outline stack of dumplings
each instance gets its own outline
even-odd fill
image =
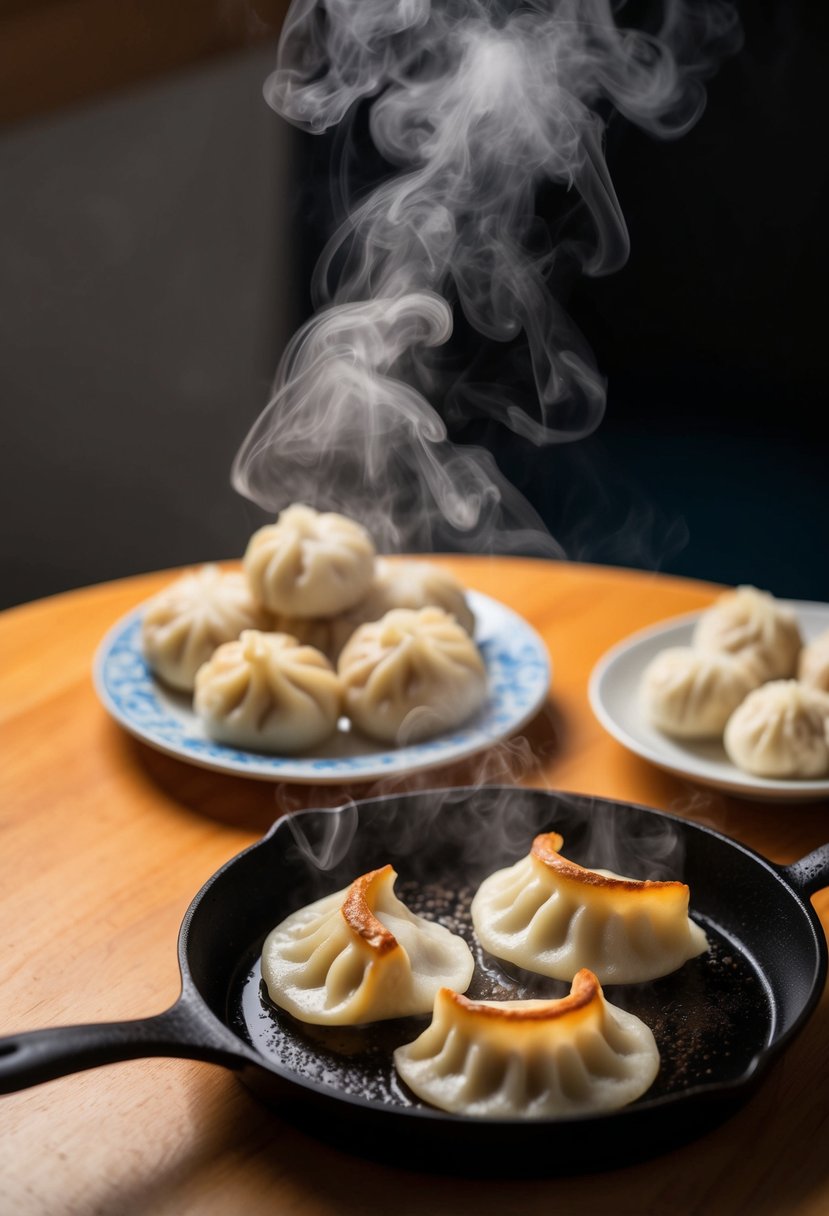
[[[335,513],[320,513],[308,506],[294,504],[283,511],[275,523],[261,528],[251,537],[244,558],[244,569],[252,593],[258,601],[273,612],[305,618],[324,618],[353,607],[368,593],[373,579],[375,551],[371,537],[360,524]]]
[[[406,1016],[431,1015],[430,1023],[417,1037],[393,1051],[393,1065],[402,1082],[421,1100],[454,1114],[501,1118],[564,1118],[614,1111],[646,1093],[660,1070],[660,1054],[652,1031],[640,1018],[606,1000],[602,983],[635,984],[674,972],[710,947],[705,933],[689,916],[689,889],[684,883],[640,881],[581,867],[561,856],[562,836],[551,831],[536,837],[527,856],[484,879],[471,903],[472,925],[479,942],[495,959],[516,963],[529,972],[570,981],[570,995],[555,999],[473,1000],[464,995],[474,976],[474,957],[463,937],[410,911],[394,894],[395,872],[389,864],[356,878],[349,887],[293,911],[266,936],[261,955],[262,982],[269,1003],[302,1022],[320,1026],[352,1026]]]
[[[277,754],[297,755],[323,745],[334,736],[343,715],[366,737],[392,746],[423,740],[460,725],[484,705],[488,692],[485,665],[473,637],[475,622],[464,589],[450,573],[427,561],[382,562],[366,529],[348,517],[295,503],[251,536],[243,560],[243,573],[224,572],[212,564],[183,574],[149,602],[142,620],[141,647],[150,669],[164,684],[192,696],[194,710],[210,738],[227,745]]]
[[[244,630],[268,628],[268,613],[255,601],[242,574],[222,571],[214,564],[206,564],[198,570],[185,573],[148,603],[142,622],[142,645],[145,658],[156,675],[168,685],[180,691],[193,692],[197,672],[220,644],[238,638]]]
[[[699,618],[689,646],[667,648],[655,655],[642,674],[639,691],[643,712],[652,726],[677,740],[721,740],[730,762],[743,771],[765,779],[819,779],[829,776],[829,631],[805,645],[796,614],[768,593],[747,585],[722,594]]]

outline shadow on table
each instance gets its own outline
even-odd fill
[[[548,701],[522,732],[464,760],[444,766],[420,770],[360,783],[304,784],[265,781],[201,768],[157,751],[122,731],[119,744],[126,764],[136,767],[169,799],[193,813],[238,829],[264,833],[279,816],[303,808],[334,807],[353,801],[397,793],[440,788],[500,784],[537,784],[547,766],[562,749],[565,730],[564,718],[553,701]]]

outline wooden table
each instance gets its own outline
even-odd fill
[[[222,1214],[315,1216],[366,1213],[633,1213],[785,1213],[790,1216],[825,1216],[829,1209],[829,1004],[826,992],[814,1016],[754,1097],[728,1123],[703,1138],[647,1163],[607,1173],[541,1180],[471,1181],[404,1172],[351,1157],[308,1136],[257,1103],[230,1072],[216,1066],[179,1060],[136,1060],[78,1074],[0,1099],[0,1213],[7,1214]],[[211,773],[157,753],[132,739],[106,715],[93,690],[89,667],[101,635],[120,616],[172,578],[167,571],[73,592],[9,611],[0,618],[2,755],[0,922],[3,968],[0,1034],[60,1023],[131,1018],[162,1010],[178,996],[175,938],[187,905],[204,880],[284,812],[381,791],[377,786],[317,789],[283,786]],[[548,705],[526,732],[533,754],[517,747],[505,768],[502,756],[485,777],[643,802],[717,827],[777,861],[790,862],[829,838],[827,803],[785,807],[737,800],[673,778],[631,755],[603,732],[589,710],[586,688],[591,667],[611,644],[652,621],[708,605],[720,589],[712,585],[624,570],[517,559],[443,558],[465,583],[512,606],[530,620],[548,644],[555,671]],[[473,769],[463,766],[429,775],[429,786],[469,782]],[[829,927],[829,890],[814,898],[825,927]]]

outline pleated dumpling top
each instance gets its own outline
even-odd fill
[[[431,1024],[416,1040],[395,1050],[394,1063],[399,1076],[419,1098],[451,1113],[483,1117],[528,1118],[568,1117],[614,1110],[635,1100],[650,1088],[660,1068],[659,1053],[651,1030],[639,1018],[607,1002],[596,978],[588,969],[577,972],[568,996],[555,1000],[473,1001],[445,988],[437,995]]]
[[[253,598],[275,613],[304,618],[328,618],[357,604],[369,590],[374,572],[375,548],[367,531],[355,521],[333,512],[320,512],[303,504],[292,504],[280,513],[275,523],[260,527],[250,539],[244,557],[244,569]]]
[[[343,686],[345,709],[355,726],[369,737],[395,745],[409,745],[462,725],[484,705],[488,692],[486,665],[476,644],[452,615],[437,607],[428,606],[418,610],[392,609],[379,620],[359,626],[341,651],[337,667]]]
[[[217,564],[208,563],[182,574],[149,601],[142,618],[141,643],[144,656],[153,673],[171,687],[188,692],[193,692],[197,672],[221,644],[238,638],[245,629],[269,629],[269,615],[253,598],[242,573],[222,570]]]
[[[275,753],[296,754],[320,744],[334,734],[341,710],[342,692],[336,672],[322,653],[286,634],[244,630],[238,640],[221,645],[195,675],[194,709],[209,737],[228,745]]]
[[[464,939],[439,924],[412,913],[393,892],[397,873],[388,865],[356,878],[350,886],[289,914],[265,939],[261,961],[262,975],[272,1002],[303,1021],[316,1024],[352,1025],[430,1012],[439,988],[467,989],[475,967],[472,954]]]
[[[638,881],[600,870],[588,870],[560,855],[563,839],[556,831],[536,836],[529,853],[510,867],[495,872],[482,882],[472,902],[472,920],[480,942],[491,954],[531,971],[568,981],[584,966],[593,972],[602,984],[636,983],[666,975],[709,948],[704,931],[689,918],[689,886],[678,881]]]

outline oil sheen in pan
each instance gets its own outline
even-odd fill
[[[744,952],[734,947],[710,924],[703,923],[712,948],[669,976],[644,984],[606,987],[607,999],[639,1016],[654,1032],[662,1062],[657,1079],[640,1102],[714,1081],[723,1082],[742,1075],[756,1054],[770,1041],[775,1016],[766,985]],[[429,1016],[390,1020],[360,1027],[327,1027],[304,1024],[271,1004],[261,979],[258,953],[249,966],[243,967],[230,995],[230,1022],[236,1032],[264,1055],[300,1077],[343,1093],[400,1106],[424,1105],[397,1079],[391,1058],[394,1048],[415,1038],[429,1021]],[[412,911],[438,922],[466,939],[476,959],[475,975],[466,995],[473,999],[498,1000],[559,997],[569,991],[569,985],[501,964],[482,949],[474,935],[469,910],[474,889],[398,881],[395,892]]]

